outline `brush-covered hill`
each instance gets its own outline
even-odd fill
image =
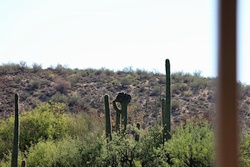
[[[14,109],[14,93],[19,93],[19,102],[21,111],[28,111],[43,102],[62,102],[68,104],[68,112],[72,112],[76,113],[83,112],[90,114],[94,113],[104,119],[104,95],[108,93],[110,100],[110,105],[113,118],[116,115],[112,106],[112,102],[120,91],[131,95],[132,99],[129,105],[129,122],[141,122],[143,128],[153,125],[161,121],[161,98],[165,96],[165,75],[163,74],[137,69],[125,68],[124,70],[115,72],[106,68],[98,69],[70,69],[60,65],[52,68],[42,69],[41,65],[35,64],[31,67],[27,67],[25,63],[21,62],[20,64],[4,64],[0,66],[0,116],[7,117]],[[202,117],[210,121],[214,121],[216,110],[215,104],[216,98],[216,78],[210,78],[202,77],[199,72],[192,74],[181,72],[171,74],[172,104],[172,121],[173,125],[190,118]],[[244,85],[239,82],[239,99],[238,97],[240,125],[244,128],[250,129],[250,85]]]

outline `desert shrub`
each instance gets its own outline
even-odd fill
[[[3,158],[0,158],[0,166],[3,167],[10,167],[11,165],[12,152],[11,151],[7,151],[9,152],[5,153]],[[25,160],[25,156],[22,152],[18,152],[18,166],[21,166],[22,161]]]
[[[46,161],[49,164],[63,164],[65,159],[72,163],[82,162],[83,157],[83,153],[86,157],[85,147],[87,148],[91,142],[93,144],[93,148],[97,142],[98,135],[103,131],[103,124],[94,114],[90,115],[83,113],[76,114],[64,113],[67,109],[66,105],[61,103],[51,103],[42,104],[36,108],[28,112],[22,112],[19,117],[20,121],[20,153],[26,152],[25,154],[28,158],[29,166],[42,166]],[[8,158],[12,147],[13,133],[14,117],[10,116],[7,120],[0,120],[0,166],[6,166],[10,163]],[[83,141],[86,143],[79,143],[79,141]],[[86,144],[80,147],[80,144]],[[74,165],[78,167],[83,165]],[[40,156],[41,160],[37,161]],[[82,148],[81,152],[78,150]],[[81,155],[80,159],[78,155]],[[86,160],[85,164],[87,164]]]
[[[136,142],[133,138],[132,140],[128,134],[120,135],[122,134],[119,134],[113,133],[111,141],[107,143],[106,141],[105,145],[102,148],[100,157],[99,161],[99,165],[108,166],[128,166],[131,164],[132,166],[135,157],[136,147]]]
[[[22,61],[19,62],[19,67],[20,71],[24,72],[28,72],[29,70],[29,69],[26,62]]]
[[[81,146],[79,146],[79,153],[81,165],[82,166],[90,167],[95,166],[102,166],[98,163],[101,162],[97,159],[100,157],[100,151],[103,146],[103,144],[104,140],[102,140],[98,137],[93,135],[94,136],[88,136],[88,138],[82,141]]]
[[[20,65],[18,64],[12,63],[8,63],[6,64],[2,64],[0,67],[0,75],[4,75],[13,73],[17,73],[19,71]]]
[[[67,137],[57,141],[49,140],[44,141],[44,140],[40,141],[36,144],[31,146],[25,154],[27,158],[27,165],[30,166],[56,166],[65,167],[78,166],[82,166],[83,162],[82,161],[81,149],[85,143],[86,147],[86,143],[77,138],[74,139],[70,137]]]
[[[139,141],[136,153],[136,161],[134,161],[138,163],[142,166],[167,166],[167,158],[164,153],[162,142],[163,142],[162,131],[163,130],[161,126],[155,125],[150,129],[142,134]]]
[[[151,77],[150,73],[144,69],[136,69],[136,74],[138,74],[140,80],[149,80]]]
[[[238,83],[238,90],[240,98],[242,99],[246,96],[250,96],[250,85],[245,85],[241,83]]]
[[[82,73],[83,72],[79,71],[78,72],[69,78],[69,79],[71,83],[71,84],[75,84],[81,82],[82,77]]]
[[[58,154],[58,150],[54,141],[50,140],[46,140],[48,141],[40,141],[36,144],[32,145],[31,146],[26,154],[27,158],[27,165],[30,166],[51,166],[55,165],[56,159]]]
[[[42,71],[42,65],[40,65],[36,63],[35,62],[32,66],[32,72],[36,73]]]
[[[151,90],[150,96],[156,96],[160,95],[161,91],[162,91],[160,86],[155,86],[152,91]]]
[[[177,84],[173,84],[171,87],[173,95],[174,94],[179,94],[179,93],[187,91],[189,89],[187,84],[183,83],[175,83]]]
[[[243,133],[241,136],[240,151],[240,162],[241,166],[250,166],[250,134],[248,133]]]
[[[51,101],[53,102],[66,103],[68,102],[68,97],[66,95],[59,92],[57,92],[51,97]]]
[[[29,146],[31,142],[36,143],[41,139],[47,140],[48,139],[55,139],[53,140],[59,139],[67,135],[68,131],[67,122],[68,122],[67,115],[64,113],[66,109],[65,105],[61,103],[46,103],[48,104],[43,104],[41,105],[29,112],[23,112],[20,118],[20,146],[21,150],[25,150],[27,146]]]
[[[56,68],[55,66],[55,71],[60,74],[72,74],[74,70],[73,70],[69,68],[65,65],[57,64]]]
[[[82,166],[80,150],[79,148],[81,148],[84,143],[83,142],[81,139],[77,138],[76,138],[67,137],[63,139],[58,141],[54,144],[56,144],[57,152],[58,150],[56,157],[56,166],[65,167],[69,167],[76,166],[74,167]]]
[[[204,121],[190,122],[186,123],[188,124],[183,124],[176,128],[175,132],[172,136],[172,139],[166,143],[165,147],[166,155],[169,157],[169,161],[171,165],[176,166],[195,166],[200,167],[198,166],[206,167],[213,166],[214,164],[214,145],[213,147],[214,136],[213,132],[209,124],[203,120]]]
[[[123,77],[120,82],[121,82],[122,85],[126,87],[127,86],[131,84],[132,84],[132,79],[128,76],[124,77]]]
[[[192,92],[191,90],[188,90],[184,92],[184,96],[187,97],[191,97],[193,93]]]
[[[8,118],[10,119],[4,120],[0,120],[0,158],[1,160],[4,156],[4,154],[7,154],[8,150],[11,150],[12,148],[13,133],[14,119],[13,117]]]
[[[80,94],[76,93],[74,93],[74,94],[70,96],[68,100],[68,104],[69,106],[73,106],[78,104],[82,98]]]
[[[20,148],[22,151],[26,150],[27,146],[30,146],[31,142],[36,143],[41,139],[59,139],[63,137],[68,134],[68,129],[67,125],[68,119],[64,112],[65,110],[65,104],[53,103],[51,104],[43,104],[36,108],[28,112],[22,112],[19,117],[20,121]],[[6,120],[1,120],[0,125],[0,142],[1,148],[0,157],[4,157],[2,155],[12,148],[13,133],[14,117],[13,115]]]
[[[68,134],[72,137],[76,137],[83,138],[83,139],[89,136],[96,135],[96,136],[100,134],[101,134],[104,129],[103,124],[99,119],[93,115],[89,115],[83,112],[79,112],[81,113],[74,114],[76,113],[70,114],[68,123],[67,125],[69,129],[69,133]]]
[[[70,82],[68,82],[68,81],[61,78],[58,78],[55,82],[54,89],[55,87],[55,90],[63,94],[67,94],[68,92],[68,90],[71,86]]]
[[[208,83],[206,78],[200,77],[194,77],[194,78],[193,82],[190,82],[190,86],[193,91],[195,92],[200,89],[205,89],[207,87]]]
[[[250,96],[250,85],[246,85],[244,91],[247,96]]]
[[[112,70],[106,69],[102,69],[104,72],[106,76],[110,76],[114,75],[114,71]]]
[[[48,81],[43,79],[36,79],[32,81],[30,86],[32,90],[37,89],[42,86],[48,84]]]
[[[171,78],[173,83],[179,83],[183,82],[183,78],[184,74],[183,72],[177,72],[172,74],[171,73]]]
[[[171,102],[172,110],[176,111],[174,110],[176,110],[180,108],[181,106],[181,102],[178,100],[174,99],[173,98]]]
[[[162,142],[163,141],[162,134],[162,128],[159,126],[155,126],[148,130],[139,130],[134,127],[136,126],[129,126],[126,133],[112,133],[112,140],[108,142],[105,139],[105,137],[102,137],[101,141],[103,141],[101,150],[100,151],[100,155],[97,160],[98,164],[97,166],[155,166],[168,166],[166,156],[164,156],[164,152]],[[135,134],[140,134],[139,142],[135,140]]]

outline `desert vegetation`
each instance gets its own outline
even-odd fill
[[[198,72],[192,74],[181,72],[171,74],[171,139],[164,142],[162,122],[162,98],[166,96],[166,78],[165,74],[137,69],[127,68],[121,71],[113,71],[105,68],[97,69],[70,69],[61,65],[43,70],[41,65],[35,64],[29,68],[24,61],[18,64],[4,64],[0,66],[0,93],[1,97],[0,102],[0,166],[10,166],[13,146],[14,104],[14,93],[19,94],[19,147],[18,162],[21,167],[22,160],[29,166],[139,166],[214,166],[215,153],[214,138],[214,124],[216,112],[215,104],[216,78],[205,78]],[[249,120],[250,112],[250,86],[238,82],[239,94],[238,98],[239,110],[239,120],[241,135],[240,150],[241,166],[250,166],[250,137],[249,132],[250,124]],[[116,120],[115,109],[111,103],[120,91],[131,95],[131,100],[127,108],[127,127],[123,133],[115,132]],[[107,140],[106,126],[104,95],[109,95],[110,112],[112,135],[112,140]]]

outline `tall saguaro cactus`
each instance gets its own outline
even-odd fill
[[[171,139],[171,133],[170,135],[171,129],[171,117],[170,119],[171,111],[171,86],[170,69],[170,63],[169,59],[166,59],[165,63],[166,73],[166,99],[162,99],[162,115],[163,133],[163,137],[164,141],[165,139],[167,140]]]
[[[19,124],[18,109],[18,96],[19,95],[15,94],[15,115],[14,128],[14,132],[13,147],[12,156],[11,167],[18,167],[18,144],[19,128]]]
[[[109,99],[108,95],[105,95],[104,98],[105,106],[105,110],[106,124],[106,138],[110,140],[112,140],[112,136],[111,125],[110,112],[109,103]]]
[[[128,94],[121,92],[123,93],[119,93],[116,98],[113,102],[113,106],[116,111],[116,127],[117,129],[115,130],[119,131],[120,129],[120,114],[122,117],[122,121],[123,129],[123,133],[126,129],[128,120],[127,122],[127,107],[129,103],[131,100],[131,96]],[[118,108],[116,104],[116,102],[119,102],[121,105],[121,109]]]

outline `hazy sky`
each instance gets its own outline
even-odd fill
[[[172,72],[182,71],[192,73],[196,71],[201,71],[203,76],[217,76],[217,0],[106,0],[0,0],[0,64],[4,63],[25,61],[29,65],[36,63],[40,64],[45,68],[59,64],[66,65],[71,68],[99,68],[103,67],[116,70],[121,70],[125,67],[144,69],[152,71],[164,72],[164,62],[166,58],[170,58]],[[238,74],[240,80],[244,83],[250,84],[250,76],[246,76],[250,68],[250,37],[250,0],[241,0],[239,4],[239,49]]]

